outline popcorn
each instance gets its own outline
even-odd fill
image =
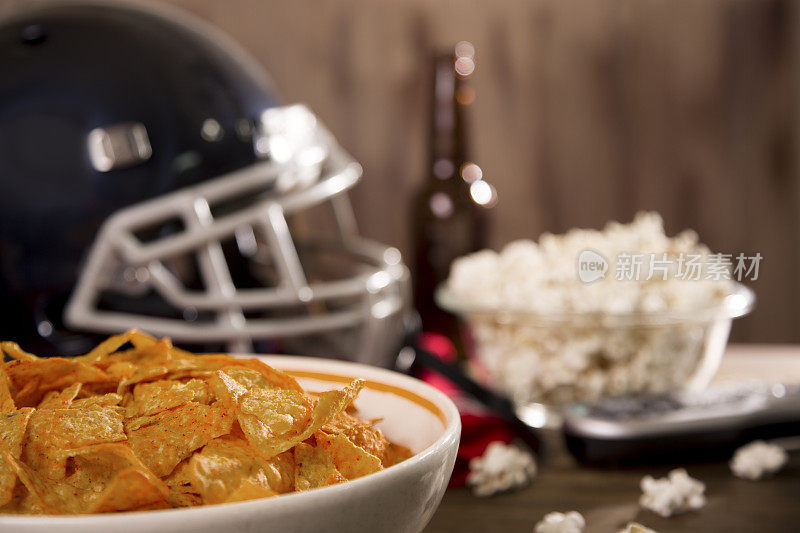
[[[773,474],[779,471],[786,463],[788,459],[788,454],[783,448],[775,444],[757,440],[746,445],[738,449],[735,453],[730,463],[730,467],[733,473],[738,477],[751,480],[758,480],[768,474]]]
[[[472,487],[473,494],[483,497],[492,495],[496,493],[519,488],[528,484],[536,474],[537,470],[535,459],[531,454],[512,445],[508,445],[500,441],[495,441],[489,444],[482,456],[471,459],[469,465],[470,471],[466,481],[468,485]]]
[[[657,532],[647,527],[635,522],[629,522],[624,529],[620,529],[618,533],[657,533]]]
[[[698,480],[690,477],[684,469],[676,469],[669,472],[668,477],[656,479],[648,475],[643,478],[640,485],[643,493],[639,501],[641,506],[663,517],[667,517],[688,511],[702,508],[707,503],[704,495],[705,485]]]
[[[698,241],[696,233],[689,231],[667,238],[659,214],[639,213],[631,224],[608,223],[603,231],[574,229],[562,235],[542,234],[538,243],[526,240],[511,242],[499,253],[487,249],[455,260],[447,282],[448,291],[469,316],[479,358],[494,385],[520,404],[533,401],[557,404],[578,400],[591,401],[603,396],[633,392],[665,392],[689,381],[701,362],[710,325],[700,320],[655,327],[619,323],[618,315],[667,311],[686,312],[718,305],[731,289],[730,280],[681,280],[669,275],[665,281],[658,275],[647,281],[644,267],[639,281],[618,281],[612,266],[603,278],[589,284],[579,281],[575,264],[582,251],[593,250],[610,260],[623,253],[645,253],[676,258],[682,254],[708,256],[710,251]],[[473,310],[506,310],[510,313],[469,313]],[[670,261],[670,273],[676,272],[678,261]]]
[[[584,517],[579,513],[575,511],[571,511],[566,513],[556,512],[549,513],[540,521],[535,525],[534,533],[582,533],[586,525]]]

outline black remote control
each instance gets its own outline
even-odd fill
[[[564,420],[563,431],[568,450],[581,462],[601,464],[682,463],[694,461],[729,458],[735,449],[753,440],[775,438],[800,435],[800,385],[768,385],[718,386],[699,393],[678,393],[618,396],[602,400],[592,404],[573,404]]]

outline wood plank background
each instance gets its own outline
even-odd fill
[[[269,70],[287,101],[307,102],[365,167],[365,179],[352,194],[363,234],[410,251],[408,202],[426,169],[427,95],[425,89],[429,51],[468,39],[476,45],[475,101],[471,115],[475,158],[499,193],[491,235],[495,248],[520,237],[536,238],[543,231],[560,232],[574,226],[598,227],[610,219],[629,220],[638,209],[661,211],[671,233],[691,226],[714,250],[763,254],[761,277],[754,285],[760,301],[756,313],[734,325],[734,339],[773,342],[800,342],[798,229],[797,128],[798,22],[796,1],[786,0],[358,0],[158,0],[183,8],[229,32]],[[36,0],[0,0],[0,15]]]

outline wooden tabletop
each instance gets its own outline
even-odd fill
[[[449,489],[425,532],[473,532],[492,531],[531,533],[536,523],[548,512],[576,510],[583,514],[587,522],[586,533],[615,532],[633,519],[660,532],[753,532],[786,533],[800,531],[800,454],[793,454],[788,465],[774,477],[759,481],[741,480],[732,475],[726,462],[686,465],[689,474],[705,483],[708,502],[704,509],[665,519],[638,507],[639,483],[644,474],[663,477],[672,467],[642,467],[623,469],[604,469],[580,467],[565,451],[557,432],[549,432],[544,436],[549,454],[540,467],[539,474],[530,486],[520,491],[486,498],[476,498],[465,488]],[[765,380],[800,381],[800,346],[735,345],[729,347],[715,381]]]

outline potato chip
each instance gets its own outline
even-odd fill
[[[116,393],[121,394],[126,393],[130,386],[143,382],[153,381],[166,377],[170,369],[163,365],[157,365],[159,366],[145,367],[138,367],[132,375],[125,377],[119,382]]]
[[[4,365],[0,362],[0,413],[10,412],[16,410],[16,406],[13,399],[8,376],[5,371]]]
[[[119,473],[105,489],[99,497],[87,508],[85,512],[94,513],[131,510],[139,507],[164,501],[169,494],[169,490],[164,483],[152,475],[138,469],[130,468]]]
[[[135,384],[163,379],[180,379],[186,376],[190,375],[198,369],[197,363],[190,360],[168,360],[154,366],[140,366],[134,374],[120,381],[117,389],[117,393],[123,394],[130,386]]]
[[[0,513],[15,514],[31,514],[34,512],[31,498],[27,490],[23,484],[18,483],[14,486],[10,500],[5,504],[0,506]],[[0,469],[7,468],[13,473],[15,482],[17,478],[16,473],[11,466],[4,458],[0,457]]]
[[[264,457],[269,458],[287,450],[309,437],[303,435],[312,418],[313,406],[305,395],[295,391],[278,389],[248,391],[239,399],[237,413],[238,422],[247,439]]]
[[[408,447],[389,442],[381,459],[384,467],[392,466],[406,460],[413,455],[411,451]]]
[[[23,440],[29,420],[34,410],[33,408],[23,408],[18,411],[8,412],[0,414],[0,457],[5,457],[7,453],[18,460],[22,451]],[[5,461],[0,461],[0,507],[6,504],[12,499],[12,494],[17,477],[11,466]]]
[[[81,389],[82,383],[77,382],[64,389],[61,391],[52,391],[46,394],[37,407],[39,409],[52,409],[69,408]]]
[[[234,358],[226,355],[216,354],[210,354],[208,355],[202,355],[196,358],[197,364],[204,368],[217,370],[233,366],[247,368],[258,373],[273,387],[303,392],[302,388],[294,377],[271,367],[262,361],[256,359]]]
[[[322,487],[347,481],[345,477],[336,469],[331,456],[326,450],[303,443],[299,443],[294,449],[295,461],[295,490],[300,491]]]
[[[77,488],[101,493],[99,497],[86,499],[86,513],[128,510],[165,500],[169,493],[167,485],[153,474],[133,452],[130,447],[122,443],[108,443],[84,447],[73,452],[71,458],[75,470],[64,480],[68,484]]]
[[[226,503],[278,496],[280,493],[268,488],[264,487],[262,483],[248,479],[243,482],[225,501]]]
[[[125,442],[96,444],[74,449],[69,452],[69,457],[72,461],[72,471],[67,478],[69,483],[80,488],[93,488],[99,483],[108,483],[118,473],[131,468],[143,471],[148,476],[160,482]]]
[[[165,415],[162,413],[158,413],[154,415],[141,416],[134,418],[126,418],[123,423],[124,431],[126,435],[130,435],[131,433],[140,429],[160,422]]]
[[[53,358],[29,360],[19,360],[6,364],[6,372],[13,386],[20,390],[15,399],[16,406],[34,407],[40,402],[45,393],[54,390],[60,390],[77,382],[85,384],[90,383],[108,382],[112,381],[111,377],[101,370],[78,360],[53,357]],[[26,386],[32,383],[36,383],[35,388],[30,389]]]
[[[210,399],[210,393],[208,385],[204,381],[197,379],[191,379],[185,383],[173,380],[161,380],[153,382],[137,384],[133,390],[133,402],[130,407],[131,416],[150,415],[185,404],[191,400],[199,403],[208,404]]]
[[[209,377],[208,381],[211,393],[216,398],[225,403],[233,409],[238,405],[238,399],[249,391],[246,388],[223,370],[217,370]]]
[[[112,363],[105,367],[106,374],[113,380],[118,383],[119,382],[132,377],[136,374],[137,368],[134,363],[127,361],[118,361]]]
[[[40,358],[21,349],[17,343],[5,341],[0,343],[0,353],[2,353],[13,359],[21,361],[32,361],[39,360]]]
[[[198,489],[193,486],[191,480],[188,475],[188,463],[189,459],[185,459],[176,467],[170,475],[166,476],[163,480],[169,489],[169,494],[167,497],[167,501],[171,507],[189,507],[203,504],[201,497],[198,493]]]
[[[246,440],[225,436],[213,440],[189,460],[186,474],[206,504],[211,504],[269,496],[292,491],[294,482],[294,458],[291,451],[282,453],[268,460],[263,458]]]
[[[382,470],[381,460],[352,443],[349,439],[342,434],[328,435],[323,432],[316,432],[317,447],[321,448],[329,453],[337,470],[347,479],[352,480]]]
[[[123,441],[127,438],[123,431],[122,416],[116,409],[107,407],[88,411],[73,409],[37,409],[30,418],[25,443],[25,448],[21,457],[24,462],[48,477],[54,479],[63,479],[65,475],[66,459],[70,450],[98,443]]]
[[[198,490],[191,486],[191,480],[188,475],[188,464],[190,459],[188,458],[181,461],[173,470],[169,475],[164,477],[163,480],[168,487],[184,487],[192,492],[198,493]]]
[[[93,410],[99,409],[101,410],[105,407],[111,407],[118,406],[121,402],[123,398],[121,395],[114,393],[107,393],[107,394],[91,396],[74,400],[68,408],[76,409]]]
[[[213,438],[229,433],[233,422],[233,415],[227,410],[194,402],[189,402],[176,408],[158,414],[153,422],[135,429],[129,429],[128,440],[136,455],[159,477],[167,476],[181,461]]]
[[[260,453],[268,458],[287,450],[310,437],[314,432],[327,423],[350,404],[364,385],[363,380],[354,380],[351,384],[341,390],[329,391],[322,394],[308,416],[307,412],[308,400],[303,394],[278,389],[250,391],[239,400],[238,421],[247,438]]]
[[[41,377],[35,376],[25,383],[21,390],[18,390],[14,396],[13,400],[14,404],[18,406],[21,404],[30,407],[38,404],[38,401],[34,401],[36,397],[41,398],[41,395],[39,391],[39,385],[41,381]]]
[[[151,473],[138,467],[131,467],[118,471],[112,471],[93,468],[95,479],[87,478],[88,474],[76,474],[65,480],[61,481],[47,477],[16,460],[8,453],[6,459],[35,500],[43,512],[54,514],[74,514],[128,510],[165,500],[168,493],[167,487]],[[74,482],[77,475],[83,475],[83,482]],[[105,454],[101,449],[90,453]]]
[[[135,329],[132,329],[122,334],[113,336],[108,338],[88,353],[82,356],[77,357],[76,359],[81,359],[88,362],[96,362],[105,358],[110,354],[129,342],[133,343],[136,348],[140,349],[151,346],[156,343],[156,339],[142,333]]]
[[[181,508],[179,507],[190,507],[202,505],[203,503],[202,499],[199,494],[187,491],[175,490],[170,486],[170,492],[166,500],[171,507]]]
[[[127,510],[130,512],[138,512],[156,510],[162,510],[169,509],[173,507],[168,500],[161,500],[152,504],[148,504],[138,507]]]
[[[256,389],[265,389],[280,388],[284,389],[288,387],[277,387],[266,377],[260,372],[251,368],[235,366],[227,366],[219,369],[233,380],[241,390],[245,391]],[[291,389],[288,390],[297,390]]]
[[[338,390],[328,391],[321,394],[314,409],[311,422],[303,434],[303,441],[323,426],[328,423],[337,415],[346,409],[355,399],[365,383],[363,379],[355,379],[347,386]]]
[[[17,460],[10,453],[5,456],[6,461],[16,473],[21,483],[27,488],[35,503],[41,511],[50,514],[78,514],[83,513],[86,506],[85,502],[93,496],[93,491],[80,489],[61,481],[49,478],[39,473],[22,462]]]
[[[381,431],[381,430],[373,426],[371,422],[364,421],[344,411],[337,415],[327,424],[321,428],[321,431],[330,434],[342,434],[348,438],[352,443],[369,453],[381,459],[384,467],[389,466],[384,460],[385,451],[389,443]]]

